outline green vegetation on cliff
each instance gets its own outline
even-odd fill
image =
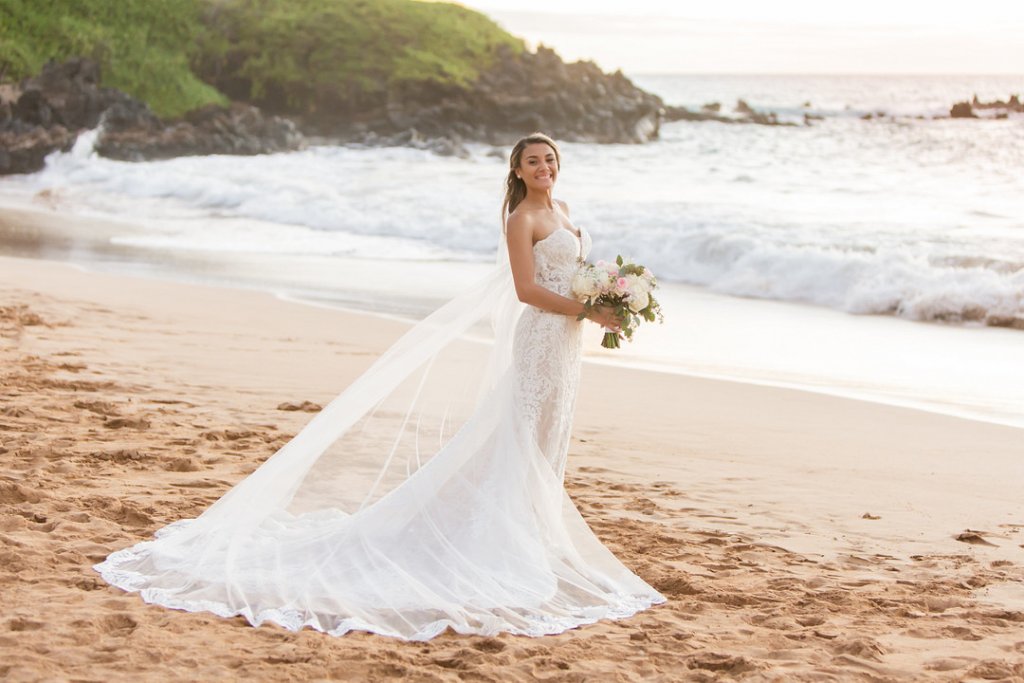
[[[6,67],[6,79],[17,79],[37,74],[47,61],[83,56],[95,59],[102,67],[103,85],[117,88],[147,102],[158,115],[172,117],[211,102],[226,102],[224,96],[193,74],[190,63],[197,49],[195,37],[203,30],[197,0],[0,0],[0,71]]]
[[[465,86],[494,60],[500,45],[520,52],[524,45],[483,15],[457,5],[409,0],[0,0],[0,68],[10,80],[36,74],[47,60],[87,55],[101,63],[104,85],[116,87],[146,102],[161,116],[172,117],[211,102],[225,102],[225,96],[264,105],[277,112],[326,117],[382,102],[391,88],[413,88],[422,83]]]
[[[340,110],[361,110],[367,104],[381,100],[391,88],[427,83],[463,86],[474,80],[480,69],[490,65],[501,44],[515,51],[523,50],[522,42],[505,32],[484,15],[453,4],[390,0],[221,0],[210,4],[206,13],[207,39],[196,71],[234,98],[249,100],[278,111],[325,116]]]

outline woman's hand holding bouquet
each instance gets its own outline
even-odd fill
[[[642,320],[652,321],[663,319],[660,306],[651,292],[657,287],[657,280],[648,268],[630,261],[625,261],[620,254],[614,263],[599,261],[595,264],[584,263],[575,275],[572,285],[573,295],[584,304],[584,311],[578,316],[579,320],[589,317],[596,307],[608,307],[622,320],[620,332],[607,328],[601,345],[606,348],[619,348],[622,337],[632,342],[632,335]]]

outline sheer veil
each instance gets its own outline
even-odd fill
[[[665,599],[627,569],[594,537],[564,492],[561,481],[517,425],[512,373],[514,330],[525,307],[515,295],[504,237],[500,238],[495,268],[406,332],[376,362],[310,420],[293,439],[195,519],[175,521],[157,532],[155,538],[114,553],[96,567],[106,581],[166,607],[244,616],[255,625],[269,620],[294,630],[306,625],[335,635],[356,629],[409,639],[427,639],[449,627],[461,633],[553,633],[601,618],[626,615]]]

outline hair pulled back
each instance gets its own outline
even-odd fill
[[[554,152],[557,166],[559,170],[561,165],[560,152],[553,139],[541,132],[535,132],[517,140],[510,154],[508,174],[505,183],[505,195],[501,213],[503,232],[506,225],[508,216],[526,196],[527,190],[525,182],[515,174],[520,165],[522,154],[526,146],[537,143],[547,144]]]

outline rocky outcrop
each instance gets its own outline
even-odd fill
[[[255,106],[234,104],[228,107],[211,105],[189,113],[182,120],[165,123],[153,117],[119,107],[110,109],[102,120],[103,131],[98,138],[95,149],[101,156],[130,161],[167,158],[190,155],[229,154],[238,155],[252,155],[300,149],[305,146],[305,140],[293,122],[283,118],[264,116]]]
[[[989,102],[980,101],[975,94],[971,101],[956,102],[950,109],[950,118],[982,118],[1005,119],[1012,113],[1024,113],[1024,104],[1017,95],[1012,95],[1006,101],[996,100]],[[985,115],[978,115],[978,111],[985,112]]]
[[[130,98],[115,90],[98,87],[99,72],[94,62],[82,59],[77,59],[61,64],[48,64],[38,76],[24,80],[18,89],[14,90],[12,102],[5,102],[0,113],[0,174],[27,173],[42,169],[47,155],[57,150],[66,151],[73,145],[78,129],[94,127],[103,111],[115,102]]]
[[[736,104],[734,108],[734,112],[746,116],[752,115],[756,113],[754,109],[743,99],[738,99]]]
[[[638,88],[620,72],[605,74],[592,61],[567,64],[552,50],[542,46],[534,53],[502,49],[497,60],[468,87],[419,82],[392,87],[378,102],[348,103],[344,111],[330,110],[300,120],[305,131],[332,139],[374,145],[402,145],[428,149],[442,155],[466,155],[465,140],[503,144],[533,130],[543,130],[561,140],[609,143],[639,143],[657,138],[664,106],[660,98]],[[125,160],[141,160],[195,154],[256,154],[299,149],[306,141],[294,123],[282,117],[267,116],[255,107],[237,103],[227,107],[208,106],[171,122],[159,119],[145,104],[117,90],[100,87],[100,73],[95,61],[77,58],[61,64],[47,64],[42,73],[23,82],[17,100],[0,110],[0,174],[41,170],[47,153],[69,148],[80,131],[101,126],[95,149],[103,156]]]
[[[974,112],[970,102],[958,102],[951,107],[950,114],[950,118],[977,118],[977,116]]]
[[[129,105],[136,101],[116,89],[99,87],[100,73],[98,65],[90,59],[78,58],[60,64],[48,63],[39,75],[23,81],[20,88],[21,92],[13,111],[14,117],[26,125],[47,128],[58,125],[70,130],[94,128],[105,111],[116,104]]]
[[[976,94],[972,99],[971,104],[974,109],[989,110],[993,109],[1016,113],[1024,113],[1024,103],[1022,103],[1018,95],[1011,95],[1006,101],[1000,100],[996,100],[989,102],[980,101]]]
[[[32,173],[42,169],[45,163],[46,156],[55,151],[69,151],[77,137],[60,125],[48,128],[32,127],[22,131],[0,130],[0,175]]]
[[[306,119],[304,123],[320,134],[371,142],[413,132],[412,136],[453,140],[456,147],[462,139],[504,144],[534,130],[542,130],[560,140],[606,143],[639,143],[657,138],[663,105],[661,99],[636,87],[621,71],[606,75],[592,62],[565,63],[553,50],[542,46],[534,53],[516,53],[509,49],[502,49],[494,65],[483,71],[471,85],[464,87],[420,82],[392,87],[385,99],[369,104],[366,109],[342,119],[328,115]]]
[[[278,117],[266,117],[254,107],[243,105],[224,107],[211,106],[191,113],[181,120],[165,121],[155,116],[145,104],[115,89],[99,87],[100,73],[95,61],[79,58],[60,64],[48,63],[38,76],[24,80],[14,102],[0,105],[0,174],[35,172],[42,169],[48,153],[70,149],[80,131],[102,127],[95,147],[100,154],[120,159],[137,160],[201,154],[256,154],[297,149],[305,146],[305,141],[292,122]]]
[[[780,121],[776,112],[761,113],[755,110],[743,100],[739,99],[733,110],[736,115],[728,116],[720,114],[721,106],[718,102],[704,104],[699,111],[693,111],[683,106],[668,106],[664,108],[663,117],[666,122],[683,121],[713,121],[731,124],[749,124],[775,126],[795,126],[797,123]],[[809,126],[814,117],[804,114],[804,123]]]

